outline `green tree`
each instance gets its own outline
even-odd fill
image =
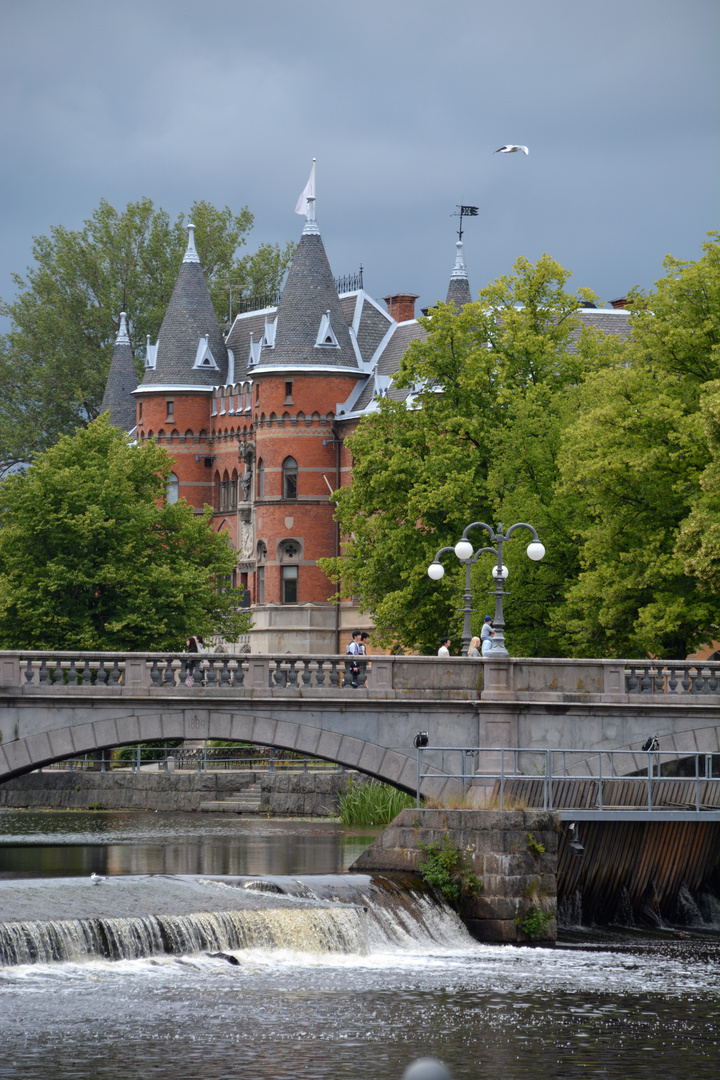
[[[34,238],[33,263],[24,277],[15,274],[16,298],[0,305],[0,313],[10,318],[11,330],[0,342],[0,383],[5,391],[0,399],[0,473],[14,464],[32,461],[34,455],[53,444],[59,435],[90,423],[98,414],[122,309],[127,310],[129,332],[141,375],[146,338],[156,340],[188,240],[183,214],[174,222],[148,199],[142,199],[119,211],[103,200],[79,231],[54,226],[49,235]],[[262,245],[254,254],[239,256],[254,219],[246,207],[235,215],[227,206],[221,210],[203,201],[194,204],[189,215],[196,227],[196,244],[220,320],[227,317],[230,285],[234,295],[278,291],[295,246]]]
[[[701,412],[709,449],[709,461],[700,476],[701,492],[688,516],[682,523],[677,545],[678,555],[683,559],[686,572],[694,578],[701,596],[711,604],[713,611],[717,613],[720,607],[720,379],[704,384],[701,405]],[[720,620],[716,614],[713,624],[709,629],[708,638],[716,640],[719,635],[718,624]]]
[[[444,632],[459,642],[462,619],[458,609],[465,571],[452,556],[446,560],[446,576],[439,584],[429,581],[427,566],[439,547],[454,544],[470,520],[497,523],[497,513],[511,508],[505,498],[512,481],[495,465],[499,446],[509,467],[516,464],[510,433],[543,422],[548,400],[577,384],[588,365],[596,362],[591,336],[580,329],[577,296],[564,291],[569,273],[545,255],[534,265],[521,257],[512,272],[480,292],[480,300],[466,305],[459,314],[452,305],[439,304],[423,323],[428,337],[412,344],[401,363],[394,385],[408,400],[380,399],[375,413],[362,420],[349,443],[353,456],[353,484],[337,492],[337,517],[347,540],[345,557],[322,564],[338,583],[340,595],[354,595],[376,621],[378,642],[433,652]],[[472,574],[476,599],[491,589],[490,557],[481,557]],[[527,609],[528,634],[538,645],[542,616],[536,605]],[[508,566],[525,557],[521,534],[506,547]],[[530,512],[516,499],[514,520],[530,520]],[[480,628],[485,605],[475,612],[474,629]],[[487,536],[478,530],[473,537],[479,547]],[[580,298],[588,299],[593,295],[581,289]],[[541,481],[549,490],[551,479]]]
[[[693,264],[668,256],[664,264],[669,272],[649,295],[633,292],[632,338],[624,348],[622,365],[588,375],[578,400],[577,419],[565,430],[560,457],[560,494],[573,502],[580,563],[579,574],[566,592],[566,605],[553,613],[553,623],[569,654],[636,656],[648,653],[669,658],[684,658],[692,649],[716,636],[717,609],[711,589],[702,587],[712,562],[702,553],[702,525],[710,525],[715,510],[712,463],[705,472],[706,500],[701,499],[701,476],[711,454],[700,408],[704,400],[710,432],[720,366],[720,246],[716,232],[706,241],[702,258]]]
[[[222,633],[231,640],[247,629],[248,615],[237,610],[233,592],[218,587],[234,570],[235,556],[222,536],[212,531],[209,512],[200,519],[184,501],[168,505],[164,495],[173,459],[156,444],[134,445],[103,416],[72,436],[62,436],[52,448],[39,454],[25,475],[12,474],[0,483],[0,648],[72,648],[100,650],[149,650],[182,648],[189,633]]]

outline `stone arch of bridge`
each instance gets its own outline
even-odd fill
[[[75,723],[4,743],[1,747],[8,764],[0,773],[0,782],[68,758],[135,743],[178,738],[189,740],[214,739],[241,741],[295,752],[340,764],[414,794],[417,780],[417,761],[415,751],[383,746],[352,734],[327,730],[309,723],[279,719],[246,711],[199,709],[190,706],[182,709],[140,709],[114,718],[85,723]],[[440,769],[432,792],[439,797],[452,781],[444,778]]]

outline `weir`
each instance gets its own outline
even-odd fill
[[[81,879],[56,879],[49,887],[47,882],[0,882],[0,965],[82,961],[90,959],[121,960],[203,954],[233,962],[237,951],[260,950],[364,956],[373,950],[423,943],[445,946],[468,942],[467,933],[455,913],[419,881],[391,875],[273,877],[263,879],[239,877],[208,878],[164,876]]]

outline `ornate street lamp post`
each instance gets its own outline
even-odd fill
[[[493,622],[494,635],[489,657],[500,659],[508,657],[504,637],[503,596],[508,595],[502,588],[508,576],[508,568],[504,565],[502,554],[503,543],[509,540],[515,530],[522,528],[530,530],[533,538],[527,549],[530,560],[539,561],[545,556],[545,549],[532,525],[518,522],[503,533],[502,523],[495,529],[483,522],[474,522],[466,527],[459,542],[454,547],[444,547],[439,550],[427,571],[432,580],[440,580],[444,575],[444,568],[439,560],[443,553],[453,551],[466,568],[463,608],[464,618],[462,655],[467,655],[471,638],[472,597],[470,576],[471,568],[481,554],[490,553],[495,555],[497,560],[492,572],[495,583],[495,614]],[[496,547],[483,547],[474,552],[472,543],[467,539],[469,531],[478,527],[487,531],[491,542]]]

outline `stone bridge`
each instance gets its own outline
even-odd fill
[[[336,762],[414,792],[417,766],[413,738],[420,729],[428,731],[431,745],[446,747],[565,747],[592,752],[614,749],[638,750],[648,737],[657,734],[662,752],[720,753],[720,664],[528,659],[484,660],[457,658],[374,656],[362,668],[356,689],[350,685],[344,656],[298,656],[61,652],[0,652],[0,782],[58,760],[124,744],[165,739],[232,739],[289,750]],[[442,778],[457,772],[457,753],[439,752],[425,755],[425,765],[438,775],[438,792],[449,782]],[[635,767],[642,769],[647,755],[639,755]]]

